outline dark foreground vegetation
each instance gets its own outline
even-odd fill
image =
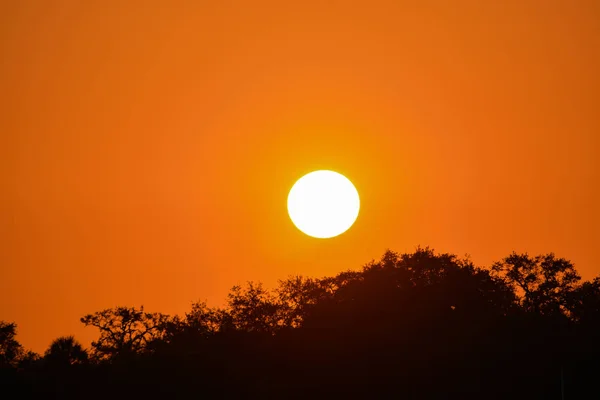
[[[151,399],[204,398],[318,399],[322,398],[407,399],[562,399],[600,398],[600,279],[583,282],[571,263],[552,254],[534,257],[515,253],[486,269],[476,267],[468,260],[419,248],[412,254],[385,253],[381,260],[367,264],[361,271],[349,271],[319,279],[295,277],[282,281],[274,291],[266,291],[259,283],[231,289],[226,308],[211,308],[197,302],[184,317],[148,312],[142,308],[118,307],[83,316],[81,323],[99,329],[99,337],[88,351],[72,337],[57,338],[42,356],[24,350],[15,338],[16,325],[0,322],[0,385],[3,398]]]

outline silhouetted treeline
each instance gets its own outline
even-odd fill
[[[225,308],[211,308],[199,301],[183,316],[172,316],[124,306],[96,312],[80,318],[84,325],[97,328],[100,336],[87,350],[71,336],[56,339],[42,356],[25,351],[16,339],[16,324],[0,322],[0,360],[2,397],[14,391],[15,397],[103,399],[247,398],[276,399],[300,398],[499,399],[562,399],[600,398],[600,278],[583,282],[570,261],[549,254],[536,257],[514,253],[488,268],[478,268],[469,260],[420,248],[410,255],[387,251],[379,261],[371,261],[360,271],[345,271],[334,277],[319,278],[289,277],[271,291],[253,283],[231,289]]]

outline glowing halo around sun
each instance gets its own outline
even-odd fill
[[[305,175],[296,182],[289,193],[287,203],[288,213],[295,226],[304,233],[315,238],[329,238],[337,236],[348,230],[354,223],[358,217],[360,206],[360,201],[358,193],[351,181],[344,176],[336,172],[327,170],[318,170]]]

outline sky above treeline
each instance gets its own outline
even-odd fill
[[[478,265],[487,265],[515,251],[533,254],[553,252],[572,261],[587,280],[600,273],[600,194],[600,76],[600,1],[399,1],[146,1],[13,1],[0,6],[0,317],[19,324],[19,340],[27,347],[42,352],[56,336],[73,334],[87,345],[97,333],[78,322],[82,315],[118,305],[145,306],[146,310],[183,314],[193,301],[206,300],[209,305],[222,305],[231,286],[253,279],[273,288],[277,280],[295,274],[322,276],[360,267],[389,248],[410,253],[419,245],[470,257]],[[361,197],[361,212],[354,226],[339,237],[320,241],[298,231],[287,216],[286,197],[295,180],[315,169],[331,169],[346,175],[355,185]]]

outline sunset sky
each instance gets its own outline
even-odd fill
[[[477,265],[486,266],[514,251],[549,252],[571,259],[586,280],[600,274],[600,1],[507,0],[503,1],[322,1],[55,1],[11,0],[0,4],[0,320],[17,322],[19,341],[39,353],[57,336],[73,334],[86,345],[98,334],[78,321],[85,314],[120,305],[145,307],[149,311],[183,314],[195,300],[206,300],[210,306],[222,305],[231,286],[251,280],[270,286],[292,274],[323,276],[358,268],[388,249],[411,252],[419,245],[462,256],[468,253]],[[286,210],[287,194],[298,177],[317,169],[333,169],[351,179],[361,195],[361,212],[353,227],[337,238],[320,240],[304,235],[292,224]]]

